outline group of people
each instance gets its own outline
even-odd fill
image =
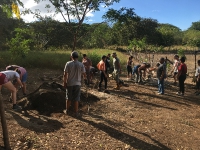
[[[82,76],[84,80],[90,81],[90,77],[87,76],[90,75],[90,67],[92,64],[91,60],[89,58],[88,59],[86,54],[83,55],[83,59],[81,63],[78,60],[79,54],[75,51],[71,53],[71,60],[66,63],[64,68],[63,83],[64,88],[66,88],[66,109],[64,112],[69,115],[69,109],[73,100],[74,104],[74,111],[73,115],[78,116],[79,116],[78,109],[78,102],[80,101],[81,87],[81,82]],[[97,65],[98,70],[99,68],[100,74],[100,79],[98,87],[99,91],[103,90],[102,89],[102,84],[103,80],[105,82],[103,91],[106,93],[110,93],[107,89],[107,84],[108,72],[110,69],[110,58],[111,54],[106,55],[108,56],[103,55],[100,62]],[[116,87],[114,88],[118,89],[120,88],[119,81],[119,75],[121,71],[120,61],[116,53],[112,53],[113,61],[113,67],[114,69],[113,74],[116,81]]]
[[[81,77],[83,74],[84,79],[88,80],[88,74],[90,74],[89,65],[92,65],[91,60],[88,59],[84,53],[83,57],[84,56],[82,63],[78,61],[78,53],[76,52],[72,52],[71,57],[72,57],[72,61],[67,62],[65,66],[64,73],[64,77],[63,84],[66,89],[67,87],[67,97],[66,95],[67,102],[66,111],[67,113],[71,104],[71,101],[75,101],[75,106],[74,110],[76,115],[78,112],[78,102],[80,99],[80,95]],[[150,67],[152,66],[148,63],[144,63],[137,65],[135,65],[132,69],[133,58],[134,57],[130,56],[127,61],[127,77],[132,79],[132,75],[135,74],[136,76],[135,82],[138,83],[142,82],[142,76],[144,77],[146,76],[146,72],[149,71],[156,70],[157,74],[158,86],[158,93],[159,95],[163,95],[165,93],[164,88],[164,82],[167,76],[166,73],[166,62],[165,58],[160,58],[160,60],[156,67]],[[185,90],[184,83],[186,79],[187,67],[185,63],[185,57],[181,57],[179,61],[179,55],[175,55],[174,58],[173,70],[174,76],[174,82],[179,81],[179,90],[176,94],[184,96]],[[107,89],[108,70],[110,69],[110,58],[111,54],[106,55],[108,56],[104,55],[102,56],[101,60],[97,65],[97,67],[100,72],[100,79],[98,87],[98,91],[102,91],[102,82],[104,81],[105,83],[103,92],[108,93],[110,92]],[[112,53],[113,61],[113,69],[114,67],[113,74],[112,74],[116,82],[116,86],[114,89],[120,90],[120,80],[119,76],[121,72],[121,67],[119,58],[118,58],[116,53]],[[198,79],[198,85],[200,86],[199,81],[200,83],[200,61],[198,61],[199,66]]]
[[[21,90],[22,88],[23,95],[26,95],[26,87],[27,73],[26,69],[20,66],[16,65],[11,65],[7,66],[5,71],[1,71],[0,74],[0,91],[2,87],[2,86],[6,88],[11,91],[11,95],[10,100],[12,101],[13,105],[12,109],[17,110],[21,109],[21,107],[20,106],[16,104],[17,94],[18,87],[20,86]]]
[[[78,102],[80,101],[81,87],[81,83],[82,77],[87,81],[88,85],[91,80],[91,75],[92,61],[88,58],[86,54],[83,54],[82,62],[78,62],[79,54],[75,51],[71,53],[71,60],[66,63],[64,68],[63,83],[64,88],[67,90],[66,95],[66,112],[67,114],[70,106],[71,106],[71,102],[74,101],[74,111],[77,116],[78,113]],[[20,66],[15,65],[11,65],[6,67],[6,71],[0,71],[0,90],[3,86],[11,91],[11,99],[13,103],[13,109],[20,109],[20,106],[16,105],[17,90],[19,86],[22,88],[23,95],[26,95],[26,87],[27,73],[26,69]],[[158,94],[162,95],[165,93],[164,88],[164,81],[166,77],[166,63],[164,58],[160,58],[159,64],[153,68],[149,68],[151,67],[149,63],[144,63],[136,65],[132,68],[133,60],[132,62],[133,56],[129,56],[127,63],[127,77],[131,78],[134,73],[136,76],[135,82],[138,83],[142,82],[142,76],[145,76],[147,71],[157,70],[158,88]],[[184,84],[186,78],[187,68],[185,61],[185,57],[181,57],[180,60],[178,55],[175,55],[174,58],[173,73],[174,71],[174,82],[179,81],[179,91],[176,93],[179,95],[184,95],[185,91]],[[97,67],[100,72],[100,80],[98,86],[98,90],[102,92],[102,82],[105,81],[103,92],[108,93],[107,86],[108,72],[111,67],[110,62],[110,58],[111,54],[103,55],[100,61],[97,65]],[[113,61],[113,66],[114,70],[112,75],[116,82],[116,86],[114,89],[120,90],[120,79],[119,75],[121,74],[121,68],[120,61],[115,52],[112,53]],[[198,60],[198,67],[196,72],[197,84],[199,90],[200,84],[200,60]]]

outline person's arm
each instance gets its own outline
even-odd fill
[[[63,79],[63,87],[66,88],[67,86],[68,73],[66,72],[64,72]]]
[[[182,73],[182,67],[181,65],[178,69],[178,73],[177,78],[178,79]]]
[[[88,57],[89,66],[92,66],[92,62]]]
[[[144,64],[142,64],[138,69],[138,73],[141,74],[142,72],[140,71],[144,69],[145,71],[144,67]]]
[[[104,75],[107,79],[107,73],[105,72],[106,70],[106,65],[104,61],[103,66],[103,70],[102,70],[104,74]]]
[[[119,72],[121,72],[121,66],[119,61],[118,64]]]
[[[22,87],[23,87],[23,85],[20,79],[21,78],[16,78],[18,84]]]
[[[163,68],[163,70],[160,78],[160,80],[164,79],[165,72]]]

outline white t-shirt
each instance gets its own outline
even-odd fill
[[[85,71],[85,68],[83,64],[81,62],[77,61],[70,61],[66,63],[64,70],[68,75],[67,84],[67,86],[81,85],[81,77],[82,73],[86,72]]]
[[[198,66],[196,70],[195,74],[196,78],[199,74],[200,72],[200,66]]]
[[[6,71],[2,71],[1,73],[5,74],[7,79],[10,81],[17,79],[15,78],[20,78],[20,76],[16,71],[8,70]]]
[[[178,71],[179,61],[178,60],[174,60],[174,64],[172,65],[176,68],[174,68],[174,72],[177,73]]]

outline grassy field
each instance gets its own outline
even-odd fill
[[[0,60],[0,67],[4,69],[7,65],[16,64],[22,66],[26,68],[38,68],[55,69],[59,69],[63,70],[65,63],[70,60],[70,55],[71,51],[69,50],[67,51],[33,51],[29,52],[25,58],[12,58],[11,54],[7,51],[1,51]],[[79,53],[79,61],[82,61],[82,54],[87,54],[87,55],[92,61],[94,67],[96,67],[97,63],[100,61],[102,56],[107,54],[110,53],[116,52],[121,62],[121,65],[124,71],[126,70],[126,62],[128,58],[128,53],[124,53],[117,51],[105,49],[90,49],[88,50],[77,50]],[[193,54],[187,54],[186,56],[187,58],[186,63],[190,72],[195,70],[195,58]],[[150,59],[151,62],[153,55],[154,55],[154,61],[153,65],[154,65],[159,61],[160,57],[166,57],[171,60],[173,61],[173,56],[174,54],[150,54],[150,55],[147,56],[151,58]],[[141,62],[134,61],[134,65],[142,62],[143,61],[149,60],[149,59],[145,59],[145,54],[141,54]],[[197,60],[199,60],[200,59],[200,55],[197,55]],[[112,56],[111,58],[111,64],[112,62]]]
[[[10,53],[7,51],[2,51],[0,57],[0,67],[3,68],[4,68],[9,65],[14,64],[15,64],[26,67],[27,68],[38,68],[57,69],[63,69],[66,62],[70,60],[70,55],[71,51],[39,51],[33,51],[29,52],[25,58],[12,58]],[[103,49],[92,49],[90,50],[76,50],[78,51],[80,56],[78,60],[82,61],[82,54],[87,54],[88,57],[92,60],[93,64],[93,66],[96,66],[99,61],[100,61],[102,56],[115,51]],[[118,57],[121,59],[121,63],[124,64],[125,64],[127,57],[125,54],[118,52],[117,53]]]

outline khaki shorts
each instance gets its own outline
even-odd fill
[[[113,74],[113,77],[116,82],[119,83],[119,71],[114,70],[112,74]]]

